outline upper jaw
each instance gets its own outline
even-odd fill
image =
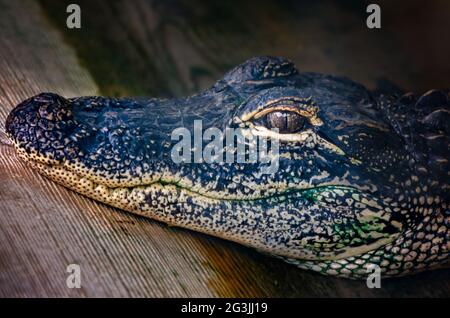
[[[284,185],[265,188],[263,184],[255,187],[253,192],[243,191],[232,193],[226,190],[210,189],[205,188],[203,184],[195,184],[190,180],[175,180],[174,176],[157,177],[157,173],[154,174],[152,180],[145,182],[142,179],[127,183],[117,184],[111,183],[111,180],[88,172],[83,172],[78,166],[65,162],[56,164],[48,161],[46,158],[34,153],[29,153],[16,144],[15,145],[20,157],[26,161],[30,166],[42,174],[59,183],[85,195],[92,197],[89,192],[83,193],[84,189],[80,189],[80,183],[87,184],[86,188],[90,188],[94,193],[96,188],[101,189],[100,191],[117,192],[124,191],[128,193],[133,191],[133,189],[146,189],[151,192],[154,189],[159,190],[165,188],[172,192],[176,189],[183,192],[188,196],[196,197],[201,200],[202,198],[207,201],[232,201],[236,202],[274,200],[272,199],[289,200],[290,198],[309,197],[313,195],[323,198],[320,194],[325,192],[330,193],[337,197],[344,192],[364,195],[366,197],[370,196],[370,187],[362,186],[351,184],[346,181],[335,182],[336,180],[313,185],[309,184],[305,181],[293,187]],[[257,185],[256,180],[253,185]]]
[[[115,175],[109,176],[96,173],[92,168],[86,168],[80,161],[63,160],[57,162],[35,152],[29,152],[14,142],[20,157],[41,173],[64,185],[71,184],[69,179],[74,178],[83,180],[95,186],[101,186],[112,191],[121,189],[131,191],[135,188],[170,187],[182,190],[191,195],[209,200],[230,201],[245,201],[264,200],[277,197],[287,199],[300,193],[307,193],[313,190],[321,192],[325,190],[331,193],[339,193],[343,190],[371,196],[377,196],[377,188],[370,184],[359,184],[350,179],[330,178],[321,181],[317,179],[305,179],[296,183],[274,182],[276,181],[246,178],[239,174],[235,174],[226,179],[218,180],[219,172],[212,180],[205,177],[212,174],[199,175],[197,171],[188,170],[171,172],[167,169],[143,172],[138,178],[120,179]],[[218,188],[217,184],[226,185]],[[198,178],[193,178],[196,174]]]
[[[131,114],[127,114],[130,127],[119,128],[112,132],[107,130],[116,114],[108,114],[108,109],[101,110],[81,108],[78,99],[68,100],[57,95],[48,93],[38,95],[18,105],[8,117],[6,126],[7,132],[22,155],[27,160],[49,166],[57,166],[94,182],[111,188],[120,187],[128,188],[159,183],[172,184],[206,196],[232,200],[255,199],[323,186],[340,186],[353,187],[361,191],[373,191],[368,185],[358,185],[355,180],[339,177],[321,181],[312,172],[310,177],[304,177],[289,184],[284,182],[289,179],[289,175],[280,170],[279,179],[270,177],[262,178],[256,177],[253,172],[258,166],[235,165],[175,164],[170,157],[171,144],[167,142],[169,129],[157,133],[155,127],[149,136],[149,130],[151,117],[138,118],[139,105],[132,106]],[[126,146],[127,138],[132,140],[130,147]],[[153,143],[149,142],[149,138],[154,139]],[[247,170],[253,173],[242,173]],[[330,177],[334,174],[330,169]],[[113,146],[118,142],[118,148]],[[151,108],[156,110],[158,105]]]
[[[170,156],[172,147],[170,132],[185,120],[184,124],[189,124],[193,118],[178,119],[161,129],[151,121],[156,121],[159,115],[161,124],[167,118],[175,118],[176,114],[163,114],[174,112],[169,102],[146,101],[141,104],[126,104],[127,108],[122,111],[120,105],[105,106],[105,99],[91,97],[88,104],[84,98],[69,100],[55,94],[43,93],[23,102],[14,109],[8,117],[6,125],[7,132],[24,158],[47,165],[59,166],[91,181],[109,187],[134,187],[158,183],[173,184],[200,194],[226,199],[254,199],[322,186],[339,186],[352,187],[358,191],[375,192],[377,188],[372,184],[355,179],[355,174],[337,175],[336,172],[342,170],[329,167],[331,161],[321,168],[328,171],[328,179],[319,180],[320,171],[312,170],[309,174],[302,171],[296,180],[286,171],[299,164],[298,160],[284,161],[275,177],[255,175],[259,165],[231,164],[175,164]],[[341,155],[332,154],[332,158],[337,160],[336,167],[352,165]],[[325,149],[321,156],[310,155],[314,167],[320,166],[318,158],[327,153]],[[189,104],[207,102],[204,98],[200,97]],[[303,160],[307,160],[305,153],[301,153]],[[288,144],[285,153],[290,151]],[[190,108],[188,104],[180,107]],[[142,116],[145,107],[147,112]]]

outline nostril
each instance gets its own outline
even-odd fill
[[[13,136],[15,132],[22,130],[22,125],[33,126],[37,126],[40,117],[49,121],[53,120],[53,110],[56,105],[60,106],[64,104],[66,100],[62,97],[53,93],[41,93],[30,98],[17,105],[10,113],[6,121],[6,132]]]
[[[75,124],[69,101],[61,96],[51,93],[41,93],[22,102],[13,109],[6,120],[6,131],[8,135],[18,147],[23,149],[29,153],[35,153],[49,159],[59,160],[63,155],[62,149],[67,143],[65,137]]]
[[[39,114],[40,118],[47,119],[45,120],[50,121],[54,119],[53,113],[52,112],[48,104],[44,104],[39,107]]]

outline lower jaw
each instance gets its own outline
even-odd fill
[[[235,202],[242,201],[242,205],[253,205],[252,201],[259,201],[256,205],[271,199],[273,197],[263,197],[256,199],[243,199],[235,200],[227,198],[217,198],[197,193],[173,184],[154,183],[147,185],[128,187],[109,187],[91,180],[67,169],[62,165],[45,164],[26,157],[22,156],[31,167],[50,179],[76,192],[106,204],[129,212],[156,220],[173,226],[177,226],[200,232],[236,242],[240,244],[252,247],[265,252],[291,258],[302,259],[302,257],[289,250],[281,248],[271,249],[256,239],[259,232],[252,235],[241,235],[238,230],[234,232],[228,232],[225,225],[219,229],[212,228],[198,221],[181,221],[168,212],[167,206],[158,206],[152,207],[152,201],[147,201],[148,194],[156,195],[160,198],[166,197],[170,207],[190,200],[197,206],[203,205],[212,210],[222,208],[226,205]],[[288,193],[301,192],[300,196],[308,200],[322,200],[322,196],[329,192],[336,196],[341,191],[360,192],[356,189],[346,186],[334,185],[303,189],[294,189]],[[275,199],[283,200],[285,194],[274,196]],[[190,214],[185,208],[183,213]]]

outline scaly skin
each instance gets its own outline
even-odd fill
[[[447,91],[431,91],[419,98],[411,94],[396,96],[374,95],[362,86],[345,78],[311,73],[299,73],[291,62],[281,58],[259,57],[250,60],[230,71],[210,89],[188,98],[166,100],[152,99],[121,99],[98,97],[84,97],[69,99],[50,93],[43,93],[24,101],[11,112],[6,123],[7,132],[19,154],[30,166],[51,179],[77,192],[116,207],[170,224],[206,233],[243,244],[284,259],[301,267],[325,274],[354,278],[366,277],[368,264],[379,265],[384,276],[399,276],[448,265],[450,228],[449,163],[450,98]],[[172,146],[179,140],[171,141],[171,133],[175,128],[184,127],[192,131],[194,119],[202,119],[203,128],[245,127],[253,134],[267,133],[262,127],[271,128],[267,113],[281,112],[290,118],[300,118],[305,123],[296,125],[297,130],[281,131],[274,136],[280,140],[278,172],[271,174],[258,173],[261,163],[175,163],[170,156]]]

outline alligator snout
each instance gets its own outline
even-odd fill
[[[64,98],[56,94],[50,93],[42,93],[22,102],[10,113],[6,121],[6,133],[10,136],[17,148],[24,150],[31,156],[32,155],[42,161],[52,162],[56,161],[59,162],[69,154],[71,150],[71,140],[67,138],[68,134],[76,127],[68,101]]]

